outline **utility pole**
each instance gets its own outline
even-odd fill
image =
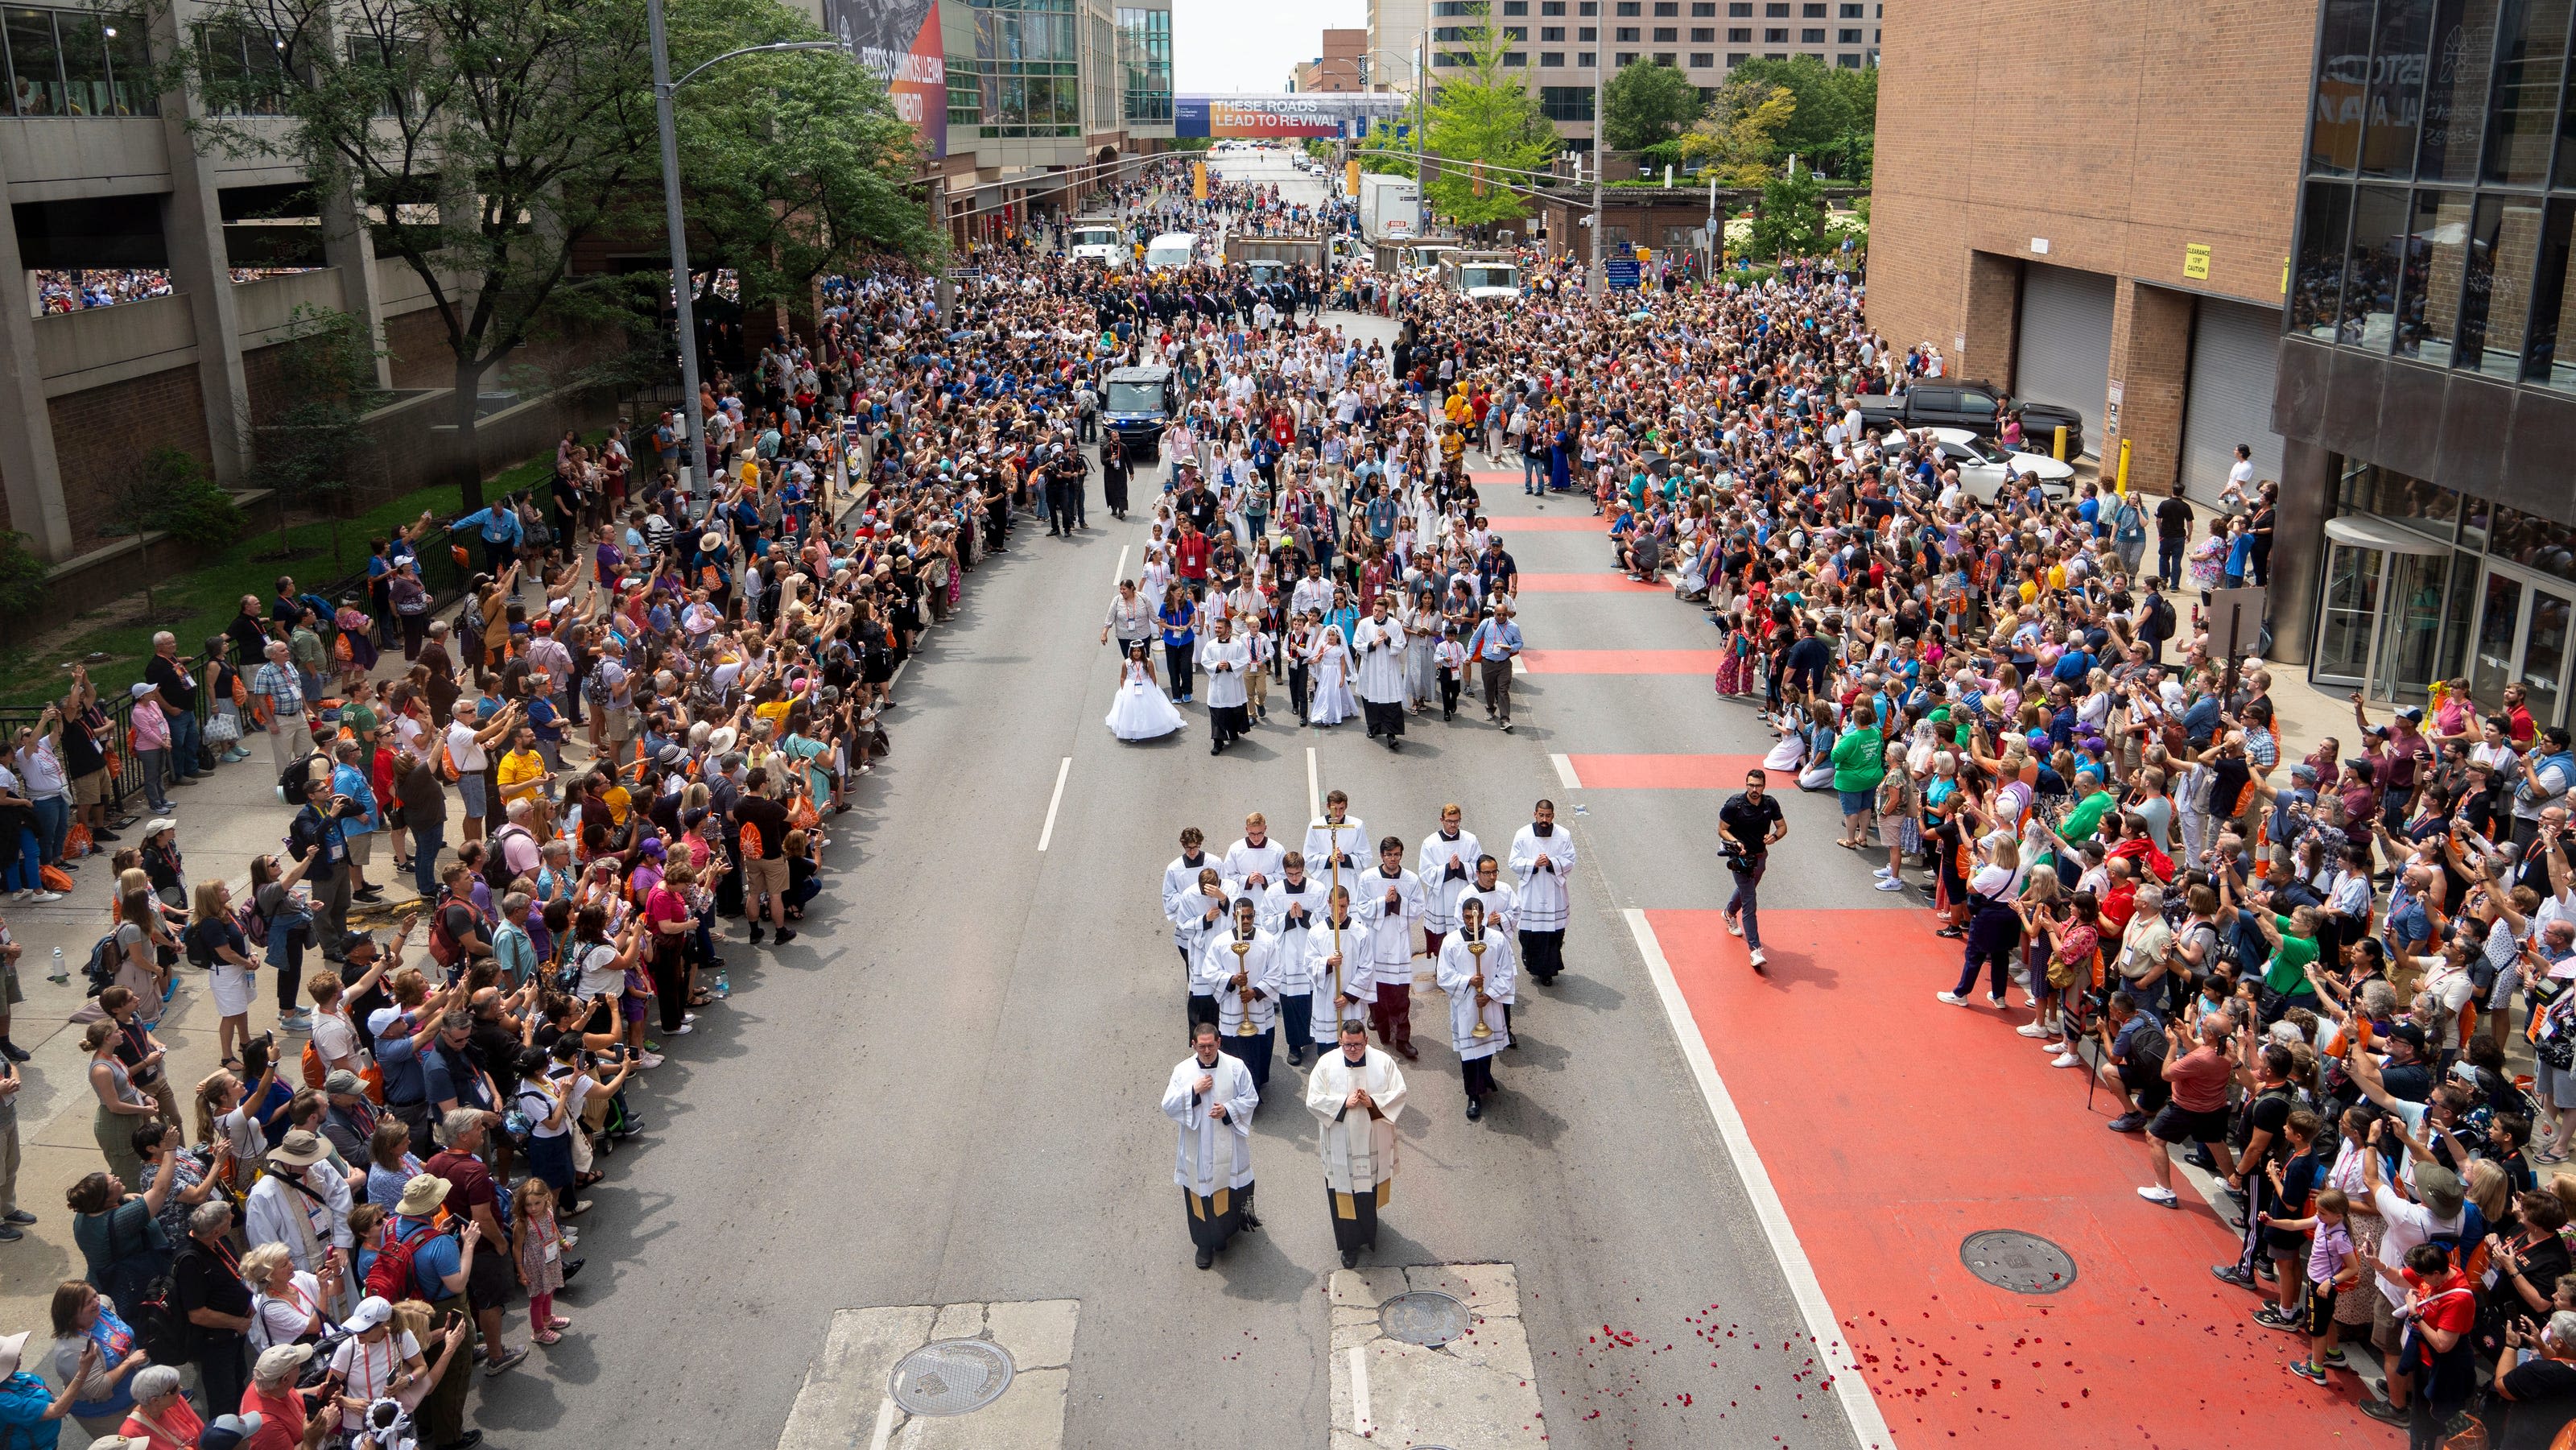
[[[1416,59],[1417,122],[1414,135],[1416,146],[1417,213],[1414,230],[1417,241],[1427,234],[1430,206],[1425,165],[1428,102],[1431,79],[1429,65],[1431,58],[1429,33],[1427,29],[1418,40]]]
[[[1606,295],[1606,277],[1603,205],[1604,201],[1602,168],[1606,146],[1606,114],[1604,102],[1603,42],[1600,38],[1607,27],[1596,27],[1596,47],[1593,57],[1593,119],[1594,131],[1591,159],[1593,172],[1590,264],[1586,291],[1597,302]]]

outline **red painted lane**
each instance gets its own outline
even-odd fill
[[[1567,573],[1522,573],[1518,575],[1518,593],[1587,593],[1598,592],[1671,593],[1671,586],[1667,583],[1634,580],[1616,571]]]
[[[1756,755],[1626,754],[1572,754],[1566,757],[1582,789],[1630,789],[1741,790],[1749,771],[1761,767],[1762,757]],[[1793,785],[1793,777],[1785,772],[1768,772],[1775,786]]]
[[[2082,1072],[2049,1070],[2037,1044],[2010,1031],[2029,1015],[1939,1005],[1932,994],[1955,981],[1959,952],[1920,910],[1766,911],[1760,916],[1769,970],[1756,976],[1716,910],[1647,912],[1687,1003],[1900,1447],[1976,1442],[2007,1447],[2293,1445],[2394,1443],[2356,1413],[2357,1380],[2340,1373],[2332,1391],[2301,1384],[2282,1369],[2302,1339],[2254,1326],[2255,1297],[2213,1281],[2208,1266],[2232,1258],[2236,1240],[2187,1189],[2182,1213],[2150,1206],[2134,1194],[2150,1173],[2140,1141],[2103,1131],[2113,1105],[2098,1096],[2088,1113]],[[2001,1227],[2031,1230],[2066,1248],[2078,1264],[2075,1282],[2053,1295],[2021,1296],[1978,1281],[1960,1263],[1967,1234]],[[1720,1366],[1740,1368],[1751,1350],[1719,1334]],[[1756,1359],[1767,1393],[1784,1357],[1776,1348]]]
[[[1588,515],[1559,514],[1545,515],[1489,515],[1486,520],[1493,531],[1504,533],[1537,532],[1593,532],[1607,539],[1607,527],[1599,518]]]
[[[1713,676],[1722,652],[1715,650],[1552,650],[1527,650],[1522,657],[1530,674],[1708,674]]]

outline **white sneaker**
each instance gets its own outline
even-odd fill
[[[1907,884],[1899,879],[1892,877],[1883,877],[1875,883],[1874,889],[1883,892],[1903,891]]]
[[[2040,1051],[2054,1055],[2063,1054],[2068,1051],[2068,1044],[2061,1038],[2054,1038],[2050,1041],[2042,1042]]]
[[[2139,1187],[2136,1191],[2144,1200],[2169,1208],[2179,1208],[2178,1198],[2173,1190],[2151,1185]]]
[[[1754,948],[1749,955],[1749,963],[1753,968],[1760,969],[1766,964],[1766,958],[1764,952],[1758,948]]]
[[[1884,867],[1874,868],[1873,876],[1884,879],[1889,877],[1894,874],[1891,868]]]
[[[1730,935],[1741,937],[1743,933],[1740,920],[1732,916],[1727,916],[1725,920],[1725,928]]]
[[[2016,1034],[2028,1038],[2042,1038],[2051,1034],[2047,1025],[2042,1022],[2034,1021],[2015,1028]]]
[[[12,902],[25,902],[35,894],[31,888],[21,888],[12,893]]]
[[[2082,1060],[2076,1055],[2071,1052],[2063,1052],[2052,1061],[2051,1066],[2055,1068],[2074,1068],[2082,1065]]]
[[[1955,993],[1945,990],[1936,993],[1936,999],[1946,1004],[1956,1006],[1968,1006],[1967,999]]]
[[[687,1035],[694,1031],[693,1023],[685,1022],[669,1035]]]
[[[2006,1003],[2003,997],[1990,992],[1986,996],[1987,1003],[1998,1009],[2004,1008]]]
[[[642,1053],[636,1059],[640,1067],[646,1069],[656,1068],[664,1063],[665,1059],[662,1055],[651,1053]]]
[[[63,899],[63,893],[48,891],[37,891],[29,899],[32,903],[39,904],[54,902]]]

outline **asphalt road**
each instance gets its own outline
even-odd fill
[[[1123,548],[1132,571],[1145,530],[1093,509],[1091,530],[1066,543],[1025,527],[902,678],[892,756],[836,825],[836,871],[801,941],[783,950],[727,945],[736,993],[679,1042],[643,1097],[652,1132],[610,1160],[584,1229],[589,1269],[560,1302],[579,1323],[562,1344],[481,1389],[473,1420],[502,1448],[562,1435],[635,1449],[768,1450],[836,1308],[1077,1298],[1067,1446],[1204,1445],[1320,1450],[1330,1421],[1326,1276],[1336,1266],[1297,1072],[1280,1058],[1253,1134],[1266,1230],[1238,1241],[1213,1272],[1195,1271],[1170,1176],[1174,1134],[1155,1104],[1183,1045],[1183,985],[1155,894],[1180,828],[1195,823],[1220,847],[1257,808],[1293,841],[1309,811],[1307,749],[1372,830],[1419,842],[1449,800],[1488,843],[1505,844],[1540,796],[1554,797],[1584,852],[1563,978],[1530,992],[1485,1121],[1467,1124],[1437,996],[1416,1005],[1424,1045],[1378,1263],[1513,1262],[1553,1445],[1584,1450],[1748,1444],[1853,1445],[1829,1395],[1751,1394],[1738,1359],[1691,1353],[1694,1320],[1712,1316],[1751,1342],[1794,1350],[1802,1323],[1692,1081],[1618,908],[1715,903],[1722,892],[1693,803],[1677,794],[1577,816],[1549,751],[1749,751],[1749,717],[1710,702],[1704,678],[1525,677],[1517,735],[1501,735],[1471,707],[1455,726],[1419,723],[1399,756],[1363,739],[1357,723],[1320,733],[1275,717],[1224,758],[1210,758],[1199,706],[1189,734],[1128,746],[1103,727],[1116,671],[1097,634]],[[1533,647],[1707,647],[1698,611],[1641,594],[1531,596],[1524,621]],[[1792,803],[1801,827],[1772,871],[1786,906],[1817,872],[1859,872]],[[1590,531],[1513,536],[1525,571],[1598,569],[1607,547]],[[1050,850],[1036,850],[1061,762],[1070,759]],[[1503,484],[1486,489],[1493,513],[1522,513],[1532,502]]]

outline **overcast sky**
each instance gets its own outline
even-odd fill
[[[1174,0],[1175,88],[1182,93],[1284,92],[1292,66],[1321,54],[1321,31],[1326,28],[1358,28],[1367,25],[1367,0]]]

